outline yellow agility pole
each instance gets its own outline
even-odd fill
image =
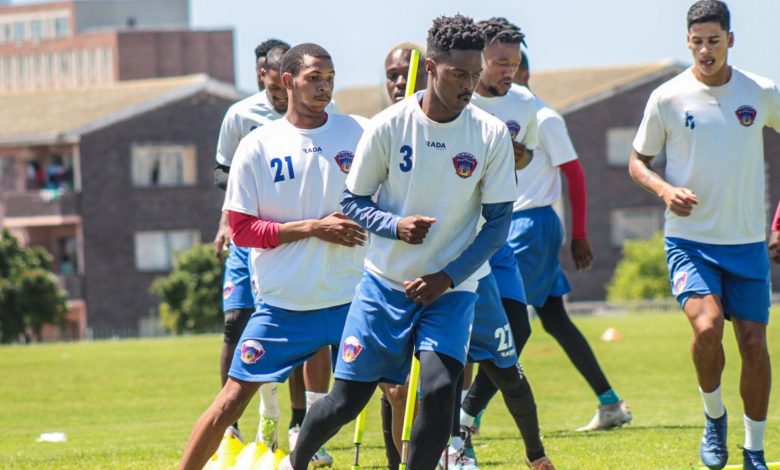
[[[354,435],[353,439],[354,447],[354,461],[351,470],[360,470],[359,458],[360,446],[362,443],[365,422],[366,416],[366,407],[360,413],[357,418],[356,422]]]

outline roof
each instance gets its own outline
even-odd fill
[[[244,96],[231,85],[214,80],[203,74],[178,77],[127,81],[87,88],[39,91],[18,93],[0,93],[0,144],[13,145],[36,144],[40,145],[76,141],[82,135],[114,124],[199,93],[203,92],[235,101]]]
[[[532,72],[530,85],[533,91],[551,106],[563,114],[576,110],[624,91],[650,82],[667,75],[679,73],[685,66],[669,61],[657,62],[657,63],[595,68],[587,68]],[[336,101],[341,112],[371,117],[389,104],[384,86],[346,88],[336,93]]]

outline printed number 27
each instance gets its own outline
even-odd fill
[[[285,181],[284,166],[281,158],[273,158],[271,161],[271,166],[275,171],[274,183],[278,182]],[[295,177],[291,156],[285,156],[284,160],[286,163],[288,174],[289,179],[294,179]]]
[[[400,151],[403,156],[403,162],[399,165],[401,172],[409,172],[412,168],[412,163],[413,163],[411,158],[413,153],[412,149],[409,145],[405,145],[401,147]]]

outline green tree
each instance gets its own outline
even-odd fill
[[[623,247],[623,257],[616,267],[607,289],[607,299],[611,301],[657,299],[670,298],[670,291],[664,247],[663,233],[659,232],[646,240],[625,240]]]
[[[47,323],[61,325],[67,311],[67,294],[58,286],[56,278],[50,271],[51,257],[42,247],[22,247],[19,242],[7,229],[3,229],[0,235],[0,342],[6,343],[15,341],[22,337],[28,340],[30,331],[40,340],[42,326]]]
[[[201,244],[175,255],[174,268],[167,276],[155,279],[151,287],[151,292],[160,297],[161,301],[159,311],[163,327],[178,334],[189,332],[199,333],[213,331],[224,323],[221,312],[223,264],[214,254],[210,244]]]

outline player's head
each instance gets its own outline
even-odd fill
[[[335,71],[331,56],[325,49],[318,45],[311,43],[303,43],[293,47],[283,55],[281,67],[282,81],[288,93],[289,107],[299,113],[311,116],[323,113],[325,108],[331,102],[334,84]]]
[[[260,78],[266,91],[267,97],[274,110],[282,114],[286,112],[288,104],[287,92],[281,80],[281,70],[282,58],[289,49],[287,46],[278,46],[271,49],[266,55],[264,64],[260,72]]]
[[[290,45],[282,40],[271,38],[261,43],[255,48],[256,66],[257,81],[259,90],[263,92],[264,88],[261,78],[261,68],[265,65],[268,52],[275,47],[283,46],[289,49]]]
[[[385,59],[386,86],[388,95],[392,102],[396,102],[401,100],[405,97],[407,80],[409,70],[412,51],[414,49],[418,50],[420,54],[414,91],[425,89],[427,81],[427,75],[425,71],[424,62],[425,58],[422,47],[416,44],[408,42],[404,42],[394,46],[390,50]]]
[[[485,46],[483,52],[483,70],[478,88],[478,92],[484,96],[503,96],[509,91],[514,76],[521,61],[521,52],[520,47],[524,40],[524,35],[518,27],[502,17],[495,17],[476,23],[485,36]]]
[[[432,98],[449,111],[459,113],[467,106],[476,87],[482,70],[482,51],[485,43],[483,34],[472,19],[458,14],[450,17],[444,16],[436,18],[428,32],[425,66],[428,77],[426,93],[433,93]]]
[[[711,79],[715,81],[723,77],[727,78],[730,70],[727,63],[728,59],[728,49],[733,46],[734,38],[733,34],[730,30],[730,14],[727,6],[724,2],[717,0],[700,0],[693,4],[688,11],[687,18],[688,33],[687,38],[688,46],[692,53],[694,64],[694,72],[700,80]]]
[[[513,79],[513,83],[527,87],[529,83],[530,77],[530,66],[527,54],[523,51],[521,51],[521,62]]]

